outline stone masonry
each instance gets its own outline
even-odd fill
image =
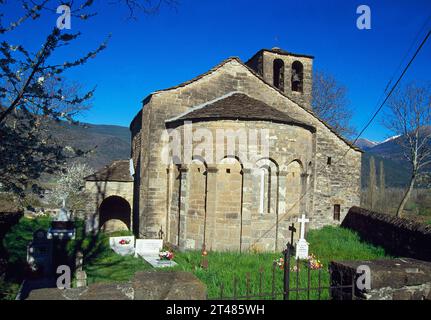
[[[133,210],[134,229],[138,236],[145,238],[153,238],[163,234],[164,240],[186,249],[200,249],[204,243],[209,250],[274,250],[282,248],[289,238],[288,225],[304,213],[310,220],[310,228],[318,228],[330,224],[339,224],[351,206],[359,205],[360,191],[361,152],[340,136],[313,113],[310,106],[312,79],[312,56],[293,54],[277,49],[259,51],[246,65],[237,58],[229,58],[203,75],[175,87],[154,92],[143,101],[142,109],[133,120],[130,126],[132,134],[132,156],[134,169]],[[219,157],[200,154],[196,151],[202,141],[196,140],[186,143],[187,132],[196,133],[199,129],[210,131],[215,138],[218,130],[236,132],[240,131],[265,130],[269,131],[269,156],[255,159],[252,165],[247,165],[239,143],[235,142],[236,150],[228,150]],[[163,138],[168,130],[180,133],[184,156],[181,160],[171,158],[169,162],[163,161],[162,156],[168,142]],[[283,87],[275,87],[276,81],[272,81],[276,68],[271,67],[276,57],[284,61],[284,70],[278,70]],[[291,69],[295,60],[299,66],[299,91],[292,91]],[[334,209],[340,207],[340,221],[334,218]],[[214,139],[210,143],[216,146],[226,144]]]

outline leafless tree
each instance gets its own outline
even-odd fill
[[[407,189],[397,209],[397,216],[401,217],[406,204],[414,187],[415,183],[418,178],[431,163],[431,95],[430,86],[419,86],[414,83],[410,83],[395,92],[388,101],[388,111],[383,120],[384,125],[393,133],[400,136],[396,141],[402,148],[405,159],[409,162],[411,170],[411,178]]]
[[[313,75],[312,103],[313,111],[322,119],[330,125],[340,134],[348,138],[349,138],[355,134],[355,129],[350,123],[353,113],[349,106],[349,102],[346,96],[347,91],[346,87],[338,83],[334,76],[324,72],[319,71],[315,71]]]

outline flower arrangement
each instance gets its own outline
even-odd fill
[[[121,239],[119,242],[120,245],[126,245],[130,244],[131,240]]]
[[[314,254],[310,254],[308,258],[309,263],[309,267],[313,270],[319,269],[323,268],[323,263],[318,259],[317,258]]]
[[[280,259],[276,259],[274,260],[274,264],[276,264],[282,271],[284,268],[284,259],[282,258],[278,258]]]
[[[161,260],[173,260],[174,256],[174,253],[170,251],[161,251],[159,254],[160,261]]]
[[[314,254],[310,254],[307,259],[308,262],[308,266],[313,270],[315,270],[323,268],[323,264],[319,259],[318,260]],[[279,269],[283,270],[284,268],[284,258],[274,259],[273,263],[279,267]],[[291,271],[295,272],[300,271],[299,267],[297,265],[293,265],[291,268]]]

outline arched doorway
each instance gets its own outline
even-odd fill
[[[108,232],[124,230],[130,230],[131,222],[131,208],[129,202],[123,198],[119,196],[111,196],[105,199],[104,199],[99,208],[99,225],[101,230]]]

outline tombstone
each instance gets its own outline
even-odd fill
[[[110,237],[109,240],[110,246],[113,251],[122,256],[131,255],[135,254],[135,237],[133,236],[122,236],[118,237]]]
[[[141,257],[155,268],[170,267],[177,265],[173,260],[161,260],[159,254],[163,247],[163,239],[137,239],[136,242],[135,257],[139,256]]]
[[[33,239],[27,247],[27,262],[32,270],[36,275],[43,276],[48,276],[52,271],[52,242],[47,238],[47,234],[45,230],[40,229],[33,233]]]
[[[295,258],[298,259],[308,259],[308,253],[309,245],[307,241],[306,241],[304,237],[305,231],[305,223],[309,223],[309,219],[306,218],[304,214],[303,214],[301,218],[298,219],[298,224],[299,222],[301,227],[300,230],[300,237],[296,244],[296,251]]]
[[[163,248],[163,240],[161,239],[136,239],[135,257],[140,256],[142,257],[147,256],[147,257],[152,256],[159,257],[159,253]]]

